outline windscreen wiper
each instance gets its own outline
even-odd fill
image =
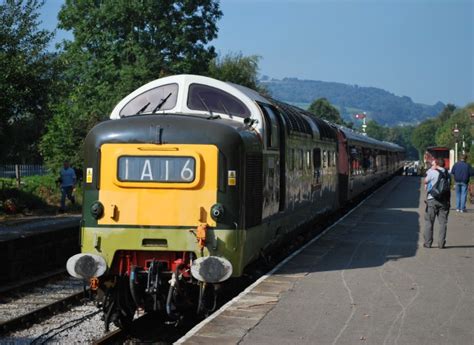
[[[144,111],[150,104],[150,102],[149,102],[143,106],[135,115],[138,115]]]
[[[153,108],[152,114],[156,113],[164,104],[172,94],[172,92],[170,92],[165,98],[161,99],[161,100],[154,109]]]

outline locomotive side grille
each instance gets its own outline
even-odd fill
[[[281,102],[272,99],[272,103],[273,101],[281,111],[281,113],[284,118],[286,123],[287,123],[287,127],[288,131],[298,132],[307,134],[312,135],[312,131],[310,126],[306,120],[301,114],[303,111],[296,107],[288,105],[288,104]]]
[[[245,227],[248,228],[260,224],[262,216],[263,190],[263,182],[262,171],[263,161],[261,153],[246,154],[246,165],[245,170],[246,174],[245,181]]]

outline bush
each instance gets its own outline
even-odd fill
[[[31,212],[38,213],[53,213],[59,207],[61,194],[59,186],[56,183],[57,176],[51,175],[24,177],[22,178],[20,188],[17,187],[15,179],[4,178],[0,178],[0,214],[5,213],[11,214],[20,212],[27,213]],[[75,193],[77,203],[71,210],[79,212],[82,201],[82,187],[77,185]]]

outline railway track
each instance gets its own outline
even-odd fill
[[[4,288],[0,296],[0,336],[28,327],[33,323],[49,317],[55,313],[65,309],[73,305],[77,305],[84,296],[84,289],[81,281],[74,280],[61,272],[50,275],[52,276],[42,277],[36,281],[29,281],[20,285],[11,285],[8,290]]]

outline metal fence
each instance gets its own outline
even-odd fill
[[[41,165],[17,165],[11,164],[9,165],[0,165],[0,178],[17,178],[17,174],[19,173],[21,177],[27,176],[31,176],[44,175],[48,173],[48,171],[45,166]]]

